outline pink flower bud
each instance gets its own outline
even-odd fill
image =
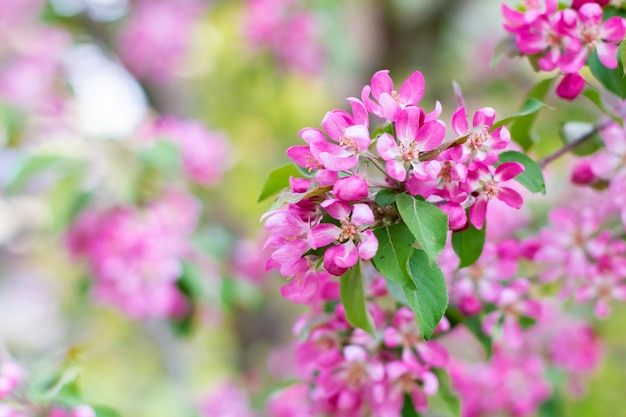
[[[580,161],[574,166],[571,177],[571,181],[575,184],[580,185],[586,185],[594,183],[598,179],[591,168],[591,161],[587,160]]]
[[[338,180],[333,187],[333,193],[341,200],[349,202],[353,202],[361,200],[367,197],[368,193],[368,184],[363,178],[357,175],[354,175],[345,177]]]
[[[556,92],[558,96],[564,99],[569,100],[573,100],[577,98],[583,90],[585,83],[584,79],[577,73],[573,73],[571,74],[566,74],[557,87]]]

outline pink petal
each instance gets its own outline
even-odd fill
[[[469,212],[470,221],[477,229],[481,229],[483,226],[486,214],[487,206],[487,202],[486,198],[481,198],[479,197],[470,208],[470,214]]]
[[[344,136],[354,141],[357,146],[358,151],[362,152],[368,149],[370,145],[371,141],[369,132],[366,126],[360,125],[354,125],[347,128],[344,133]]]
[[[417,350],[420,356],[425,363],[432,366],[437,367],[444,367],[448,362],[449,356],[447,350],[443,346],[436,342],[432,341],[422,342],[417,345]]]
[[[473,127],[485,126],[489,129],[493,124],[494,119],[496,114],[494,109],[490,107],[486,107],[481,109],[480,109],[474,114],[473,121]]]
[[[363,102],[353,97],[349,97],[347,100],[350,102],[352,110],[354,124],[364,125],[362,126],[368,127],[369,123],[369,115],[365,106]]]
[[[596,44],[596,48],[598,55],[598,57],[602,64],[608,68],[613,69],[617,68],[618,64],[617,60],[617,56],[618,45],[610,43],[601,42]]]
[[[348,113],[342,110],[334,110],[326,113],[321,123],[322,126],[328,135],[333,139],[337,140],[343,135],[344,131],[349,125],[348,121],[351,117]]]
[[[390,160],[386,162],[386,170],[390,177],[400,182],[404,182],[406,178],[406,169],[403,163],[399,161],[394,160]]]
[[[423,97],[424,91],[424,87],[425,83],[423,75],[419,71],[415,71],[402,85],[398,93],[398,97],[401,103],[403,103],[405,106],[410,105],[417,105]]]
[[[514,26],[521,26],[525,24],[524,15],[523,13],[509,7],[506,3],[501,3],[501,12],[505,21]]]
[[[309,233],[307,238],[308,244],[312,249],[316,249],[330,244],[338,239],[341,233],[341,229],[337,226],[333,224],[326,223],[322,223],[313,227]]]
[[[599,26],[602,21],[602,8],[596,3],[586,3],[580,8],[578,12],[580,20],[584,25],[589,26]]]
[[[466,110],[464,106],[460,106],[454,113],[452,119],[452,126],[455,133],[460,136],[467,134],[468,130],[468,124],[467,119]]]
[[[276,250],[272,253],[271,258],[275,261],[281,264],[290,264],[296,262],[306,252],[307,248],[307,242],[303,239],[295,239],[297,240],[288,241],[282,246]]]
[[[343,352],[344,356],[348,362],[353,362],[357,361],[362,362],[366,362],[368,358],[367,353],[363,347],[356,345],[349,345],[344,347]]]
[[[326,264],[327,259],[328,260],[338,267],[343,268],[349,268],[353,266],[357,263],[359,258],[357,249],[351,240],[343,244],[333,246],[327,249],[324,255],[324,260]]]
[[[425,394],[430,395],[434,395],[438,390],[438,380],[436,376],[431,372],[424,372],[421,376],[423,383],[423,389]]]
[[[319,205],[327,211],[332,217],[338,220],[346,220],[350,218],[351,209],[350,205],[344,202],[334,199],[327,199]]]
[[[442,112],[442,106],[440,102],[436,100],[435,106],[435,108],[432,112],[425,114],[424,119],[424,123],[433,120],[437,119],[441,114]]]
[[[333,187],[333,192],[336,197],[344,201],[349,202],[359,201],[367,197],[369,189],[368,184],[363,178],[357,175],[351,175],[353,176],[344,177],[338,180]]]
[[[371,80],[371,85],[372,95],[378,99],[382,93],[390,93],[393,89],[393,82],[389,74],[389,70],[380,70],[374,74]]]
[[[439,120],[434,120],[424,124],[418,131],[415,139],[420,145],[420,150],[425,151],[433,150],[434,149],[441,145],[446,133],[446,128],[444,123]]]
[[[385,328],[383,335],[383,342],[386,347],[394,348],[400,346],[402,343],[402,336],[396,328],[392,327]]]
[[[388,161],[401,156],[401,154],[397,144],[394,138],[388,133],[384,133],[378,137],[376,145],[377,152],[381,156],[383,160]]]
[[[620,16],[613,16],[605,21],[601,27],[600,31],[600,35],[601,39],[613,42],[619,42],[623,40],[625,33],[625,26],[624,19]]]
[[[396,128],[396,133],[400,142],[407,145],[411,143],[415,140],[418,130],[422,113],[421,109],[414,107],[409,107],[399,111],[397,115]]]
[[[374,223],[374,215],[372,210],[369,205],[365,204],[355,204],[352,209],[352,213],[351,220],[355,225],[368,225]]]
[[[319,286],[319,282],[316,273],[307,273],[302,276],[298,276],[292,279],[289,284],[285,285],[280,288],[280,293],[282,297],[298,304],[308,304],[317,293]]]
[[[518,209],[522,207],[523,203],[523,199],[521,195],[516,191],[510,188],[506,187],[502,187],[499,192],[497,198],[505,203],[509,206],[513,208]]]
[[[309,144],[315,141],[321,141],[325,142],[326,138],[321,130],[313,128],[305,128],[299,131],[299,135],[305,142]]]
[[[500,182],[506,181],[511,179],[523,172],[524,172],[525,168],[521,163],[513,162],[507,162],[498,166],[495,171],[494,177]]]
[[[389,93],[384,93],[380,96],[379,101],[381,108],[381,113],[382,117],[388,119],[386,120],[395,121],[397,118],[398,113],[400,110],[400,106],[397,102]]]
[[[369,260],[373,258],[376,254],[378,249],[378,241],[377,239],[371,230],[366,230],[360,234],[361,242],[358,246],[358,253],[360,258],[364,260]]]

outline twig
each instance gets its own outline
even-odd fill
[[[537,161],[538,165],[543,169],[551,162],[567,153],[591,138],[597,133],[611,124],[614,120],[609,120],[602,123],[595,125],[590,131],[559,149],[551,154]]]

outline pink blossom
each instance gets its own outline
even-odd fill
[[[513,178],[525,170],[522,164],[514,162],[507,162],[498,166],[492,175],[485,166],[477,165],[477,170],[472,172],[473,182],[479,187],[474,191],[478,193],[470,209],[470,222],[477,228],[482,228],[486,214],[488,201],[493,198],[497,198],[513,208],[518,209],[522,206],[523,200],[520,194],[512,188],[500,185]]]
[[[420,125],[423,114],[422,110],[416,107],[410,107],[397,112],[396,130],[398,142],[390,135],[386,133],[379,137],[376,145],[378,153],[386,163],[386,170],[390,177],[401,182],[406,180],[407,167],[411,168],[416,179],[428,181],[436,178],[441,169],[438,161],[419,162],[420,153],[437,148],[442,142],[445,136],[445,124],[439,120],[433,120]]]
[[[461,106],[455,112],[452,119],[452,126],[455,133],[460,136],[469,136],[463,145],[451,148],[450,151],[453,159],[460,162],[466,162],[471,158],[475,161],[487,165],[492,165],[497,161],[498,157],[495,151],[505,149],[511,140],[508,130],[503,125],[492,132],[490,131],[495,119],[495,110],[492,108],[483,108],[478,110],[474,115],[472,123],[473,128],[469,130],[465,107]]]
[[[183,120],[172,117],[163,117],[141,129],[140,135],[150,141],[165,140],[169,141],[180,149],[182,163],[185,174],[193,181],[199,184],[207,186],[215,186],[220,182],[224,173],[231,165],[231,154],[229,141],[224,134],[210,131],[197,121]]]
[[[375,73],[371,80],[371,84],[363,87],[361,95],[362,100],[369,112],[379,117],[387,119],[395,122],[399,111],[409,106],[416,107],[423,97],[425,84],[423,75],[418,71],[413,72],[405,82],[403,83],[398,91],[394,90],[393,82],[390,77],[388,70],[382,70]],[[441,112],[439,103],[434,112],[426,116],[424,121],[436,119]],[[371,93],[375,101],[370,98]]]
[[[194,0],[187,0],[174,3],[164,0],[142,0],[133,3],[133,7],[121,31],[117,44],[122,60],[129,70],[139,78],[156,82],[168,82],[183,66],[185,57],[192,39],[194,25],[200,12],[199,3]]]
[[[247,394],[233,383],[224,383],[212,391],[200,404],[200,412],[203,417],[253,417],[257,415],[252,411]]]
[[[94,279],[93,294],[97,300],[117,307],[133,318],[164,317],[179,315],[185,310],[186,302],[175,284],[181,273],[181,261],[188,249],[188,240],[195,227],[199,213],[198,202],[190,196],[171,190],[159,200],[153,202],[142,210],[131,207],[116,207],[100,213],[94,210],[85,211],[70,229],[68,236],[68,245],[73,254],[85,259]]]
[[[341,228],[331,223],[322,223],[313,227],[308,236],[308,241],[311,248],[316,249],[334,243],[339,243],[328,248],[324,254],[324,268],[333,275],[341,275],[349,268],[355,265],[359,259],[368,260],[374,256],[378,248],[378,242],[372,231],[367,229],[374,221],[374,215],[370,207],[365,204],[355,204],[351,206],[341,201],[330,199],[320,204],[331,216],[341,222]]]

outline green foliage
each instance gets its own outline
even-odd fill
[[[479,230],[470,223],[465,230],[459,231],[452,233],[452,245],[455,252],[460,259],[459,268],[462,268],[474,264],[480,256],[484,247],[486,230],[486,226],[484,226]]]
[[[367,309],[366,302],[363,279],[360,268],[360,264],[358,263],[347,271],[340,279],[340,287],[341,301],[344,306],[348,322],[354,326],[362,329],[373,335],[375,331],[372,319]]]
[[[407,287],[403,287],[407,300],[408,304],[416,315],[419,324],[420,334],[425,340],[429,339],[443,316],[448,304],[448,296],[445,279],[441,271],[436,263],[431,261],[428,256],[424,251],[415,249],[408,263],[408,271],[418,290],[413,290]]]
[[[593,133],[592,137],[570,150],[572,153],[578,156],[584,156],[589,155],[595,152],[603,146],[603,142],[598,133],[594,133],[593,134],[595,128],[592,123],[580,122],[565,122],[559,131],[559,135],[564,144],[569,144],[577,140],[586,135]]]
[[[527,114],[519,116],[514,120],[509,128],[512,140],[519,144],[526,151],[530,149],[537,141],[536,135],[533,130],[533,126],[542,107],[539,103],[542,100],[544,100],[551,88],[554,81],[554,77],[543,80],[537,83],[528,93],[525,101],[525,105],[532,105],[537,106],[537,111]],[[523,106],[520,111],[524,110]],[[525,109],[530,111],[530,108]],[[535,101],[529,101],[530,100],[537,100]],[[548,107],[544,105],[543,107]]]
[[[623,99],[626,99],[626,79],[622,78],[617,68],[615,69],[610,69],[604,66],[600,61],[597,55],[597,51],[595,51],[589,55],[587,59],[587,64],[592,74],[606,89]]]
[[[623,119],[615,115],[609,107],[605,104],[599,91],[599,90],[593,87],[587,87],[581,94],[588,99],[601,111],[605,114],[609,116],[615,121],[621,125],[623,125]]]
[[[171,142],[166,140],[157,141],[149,147],[141,150],[137,156],[140,162],[144,165],[155,168],[162,172],[169,174],[174,174],[180,171],[181,165],[181,157],[179,148]]]
[[[398,210],[404,222],[407,226],[430,260],[434,262],[445,246],[448,228],[448,216],[433,204],[415,198],[407,194],[398,194],[396,202]]]
[[[409,275],[407,267],[407,263],[413,252],[414,236],[405,224],[397,224],[373,230],[374,234],[378,240],[379,246],[376,254],[372,261],[379,272],[388,279],[409,288],[416,289],[414,284]]]
[[[48,201],[51,217],[51,221],[53,229],[59,232],[65,230],[71,222],[90,201],[91,195],[81,189],[84,175],[83,170],[77,170],[69,173],[58,181],[55,185],[51,187],[48,193]]]
[[[92,407],[95,412],[97,417],[122,417],[121,414],[112,408],[104,406],[94,405]]]
[[[395,203],[397,196],[397,192],[391,189],[382,189],[376,194],[375,199],[376,204],[382,207],[385,207]]]
[[[24,186],[40,174],[57,167],[65,167],[75,162],[68,158],[55,155],[34,155],[27,158],[19,167],[12,179],[9,180],[4,190],[5,193],[14,194],[22,190]]]
[[[525,171],[515,177],[514,179],[533,193],[540,193],[545,194],[546,190],[545,185],[545,181],[541,169],[537,163],[525,154],[515,151],[508,151],[499,155],[499,160],[497,165],[507,162],[516,162],[520,163],[524,166]]]
[[[293,164],[287,164],[271,171],[266,180],[258,199],[259,203],[278,193],[289,186],[289,180],[291,176],[296,177],[301,177],[301,171]]]
[[[524,103],[520,110],[512,115],[508,116],[493,124],[492,131],[501,126],[504,126],[516,121],[521,117],[529,116],[535,114],[540,110],[544,108],[550,108],[540,100],[533,97],[529,97]],[[547,88],[543,84],[541,88]],[[538,92],[542,92],[540,87]]]
[[[407,394],[405,394],[404,398],[403,407],[401,411],[401,416],[404,417],[419,417],[419,413],[417,412],[414,404],[413,403],[411,396]]]
[[[433,369],[434,372],[439,382],[439,388],[437,392],[428,399],[429,407],[428,411],[425,413],[425,417],[460,417],[461,413],[460,400],[457,394],[453,391],[450,378],[447,372],[443,369]]]
[[[490,358],[493,352],[493,342],[492,338],[485,334],[482,328],[482,317],[476,316],[473,316],[464,318],[463,323],[468,330],[473,334],[483,347],[487,359]]]

